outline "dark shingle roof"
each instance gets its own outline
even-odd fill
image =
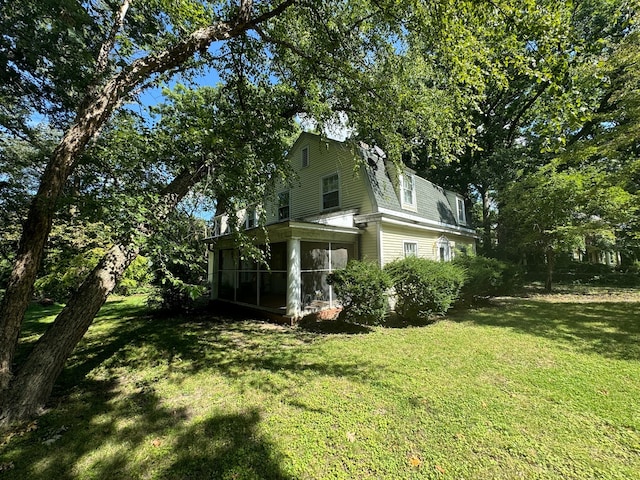
[[[456,215],[456,194],[432,183],[416,175],[415,181],[417,212],[403,209],[386,166],[386,157],[383,151],[378,147],[371,147],[365,144],[360,144],[360,153],[366,161],[365,167],[377,207],[389,210],[416,215],[426,220],[438,222],[454,226],[459,226]]]

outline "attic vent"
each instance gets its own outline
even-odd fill
[[[309,149],[308,147],[304,147],[301,152],[302,160],[302,168],[308,167],[309,163]]]

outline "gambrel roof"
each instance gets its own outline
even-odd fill
[[[395,169],[395,165],[389,165],[385,153],[378,147],[371,147],[361,142],[359,150],[365,162],[365,170],[378,211],[383,210],[400,213],[404,213],[408,211],[402,207],[397,190],[397,184],[395,188],[389,169]],[[461,224],[457,218],[456,194],[414,174],[416,199],[416,211],[411,213],[416,216],[428,221],[466,228],[470,227],[466,224]],[[407,169],[406,173],[414,173]]]

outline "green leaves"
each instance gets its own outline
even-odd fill
[[[511,185],[501,198],[500,218],[505,238],[509,238],[510,248],[542,252],[550,248],[566,251],[583,243],[586,236],[593,235],[615,237],[614,233],[620,225],[633,218],[634,214],[631,203],[634,197],[617,185],[609,183],[609,179],[604,173],[593,168],[580,169],[566,168],[559,169],[554,165],[549,165]]]

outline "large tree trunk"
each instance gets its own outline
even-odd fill
[[[12,379],[4,397],[0,417],[0,424],[7,425],[38,415],[48,399],[57,378],[62,370],[67,358],[84,335],[109,294],[121,279],[126,269],[138,254],[138,248],[114,244],[60,313],[52,325],[39,340],[23,365]]]
[[[120,243],[111,247],[56,318],[54,322],[36,344],[24,363],[2,393],[0,404],[0,425],[5,426],[37,415],[43,408],[51,393],[54,383],[61,372],[67,359],[77,344],[81,340],[108,296],[118,284],[127,268],[140,252],[134,237],[126,243]],[[203,165],[199,165],[195,171],[185,171],[174,179],[163,191],[155,208],[154,223],[162,222],[191,188],[196,183],[207,173]],[[153,234],[153,225],[145,225],[142,229],[144,235]]]
[[[545,292],[551,292],[552,290],[553,275],[555,264],[555,253],[553,248],[548,248],[545,254],[547,270],[547,274],[545,282]]]
[[[66,133],[52,155],[41,180],[39,190],[32,203],[25,223],[14,265],[0,309],[0,393],[7,388],[11,380],[14,356],[24,316],[33,292],[33,287],[50,231],[55,207],[64,186],[86,145],[108,120],[114,110],[132,90],[147,81],[155,74],[166,72],[181,65],[199,51],[204,50],[214,41],[231,39],[279,14],[297,1],[285,0],[272,10],[252,19],[253,0],[241,0],[239,8],[234,19],[209,26],[195,31],[178,43],[165,51],[137,59],[104,83],[96,83],[89,91],[80,106],[74,124]],[[105,68],[106,51],[101,51],[96,70],[98,79]],[[126,13],[125,7],[120,16]],[[106,44],[108,48],[111,37]]]
[[[88,111],[79,114],[77,123],[68,131],[54,152],[42,177],[39,189],[31,204],[23,230],[17,254],[0,311],[0,391],[6,387],[10,379],[12,362],[23,318],[33,292],[33,287],[50,231],[57,201],[60,196],[67,178],[72,172],[75,160],[96,130],[96,123],[88,120]]]

